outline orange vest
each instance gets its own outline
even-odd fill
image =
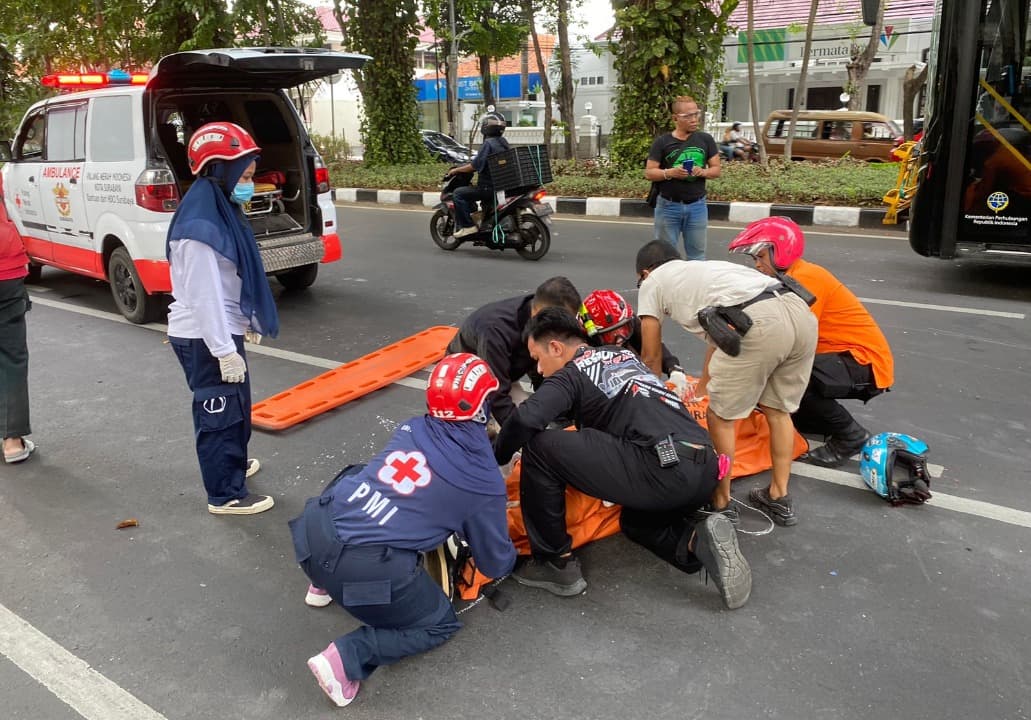
[[[888,342],[876,322],[857,297],[830,272],[821,266],[799,259],[788,269],[787,274],[797,280],[816,296],[817,300],[811,308],[818,321],[818,334],[817,353],[830,353],[849,352],[859,364],[872,366],[877,387],[883,389],[890,388],[894,382],[894,371],[893,358]]]

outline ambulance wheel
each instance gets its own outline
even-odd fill
[[[302,290],[308,288],[315,282],[318,272],[318,264],[314,263],[276,274],[277,280],[286,288],[290,290]]]
[[[134,264],[127,250],[123,247],[118,247],[112,253],[108,262],[108,279],[116,306],[126,319],[133,323],[140,324],[152,321],[161,308],[160,297],[147,294],[139,277]]]
[[[31,283],[37,283],[41,280],[43,265],[30,262],[28,266],[28,272],[26,280]]]

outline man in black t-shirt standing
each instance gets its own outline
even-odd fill
[[[659,196],[656,205],[656,226],[662,239],[676,247],[682,234],[687,260],[704,260],[708,217],[706,201],[706,180],[720,177],[721,169],[718,146],[711,135],[699,130],[701,113],[695,100],[688,96],[680,96],[674,102],[672,108],[675,129],[656,138],[650,149],[645,170],[645,179],[659,183]]]

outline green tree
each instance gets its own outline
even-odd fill
[[[418,35],[419,23],[416,0],[334,0],[334,14],[343,30],[349,50],[373,57],[356,75],[356,81],[362,94],[364,109],[361,125],[365,162],[370,165],[415,163],[429,159],[418,132],[419,115],[416,90],[412,80],[414,73],[414,51]]]
[[[716,67],[722,63],[724,38],[730,33],[728,18],[738,4],[737,0],[714,3],[703,0],[613,0],[616,22],[615,33],[610,41],[619,78],[611,148],[612,159],[621,167],[627,169],[642,167],[653,137],[669,128],[671,101],[679,95],[690,94],[700,99],[708,96],[708,79],[714,76]]]
[[[322,32],[313,9],[299,0],[237,0],[231,13],[225,0],[36,0],[31,3],[20,0],[0,0],[0,86],[4,102],[0,112],[0,126],[10,135],[16,122],[31,103],[47,94],[38,83],[41,76],[58,71],[104,71],[114,68],[146,70],[164,55],[181,50],[263,44],[295,45],[297,36],[313,36],[313,44],[322,44]]]
[[[491,80],[491,62],[518,53],[523,45],[528,29],[525,18],[519,3],[493,0],[454,0],[456,33],[459,37],[462,50],[477,57],[484,105],[495,104],[497,99],[494,94],[495,89]],[[447,0],[430,0],[425,5],[427,23],[438,37],[446,40],[446,47],[450,48],[450,20]]]

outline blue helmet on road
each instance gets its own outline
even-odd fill
[[[895,505],[906,503],[921,504],[931,497],[929,489],[930,481],[926,463],[928,447],[925,442],[908,435],[899,433],[881,433],[870,438],[860,452],[860,473],[865,483],[880,496]]]

